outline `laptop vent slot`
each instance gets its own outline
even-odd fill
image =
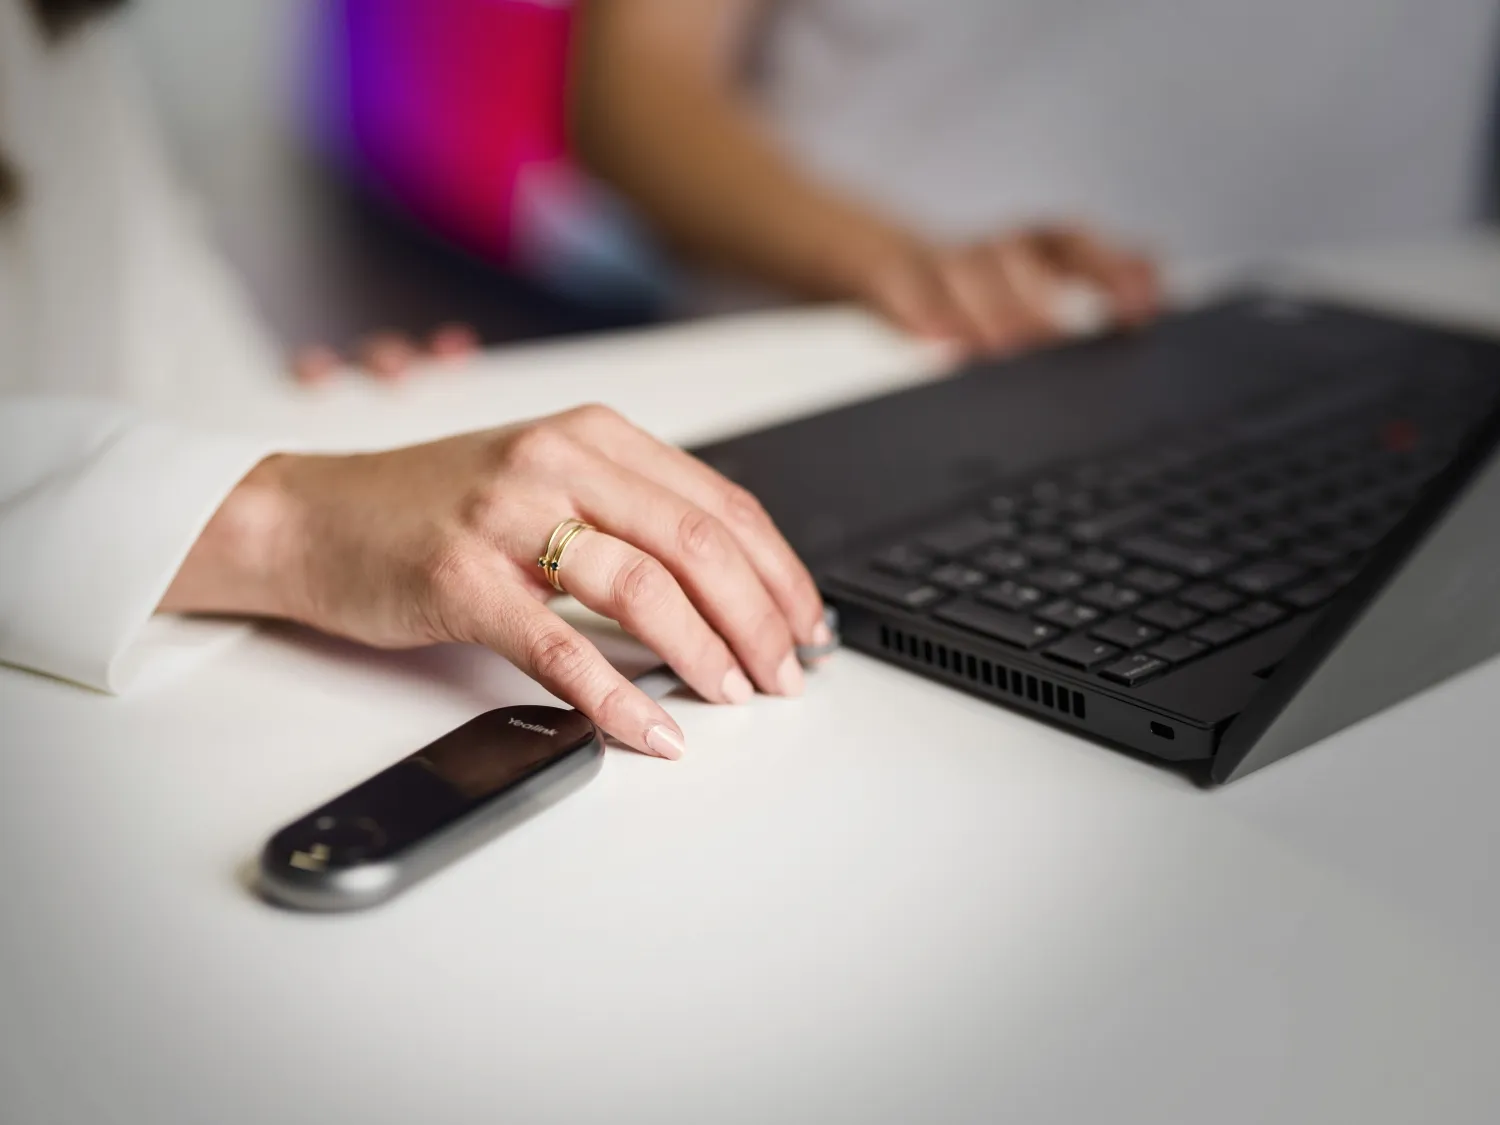
[[[1080,719],[1086,719],[1086,699],[1083,693],[1034,674],[1026,673],[969,652],[902,630],[882,625],[879,634],[880,648],[902,658],[904,662],[939,670],[951,678],[966,681],[991,695],[1025,701],[1035,707]]]

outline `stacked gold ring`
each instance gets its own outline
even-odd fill
[[[543,571],[552,587],[560,593],[565,593],[560,578],[560,570],[564,553],[569,545],[581,532],[595,529],[585,521],[570,517],[558,524],[553,531],[542,556],[538,558],[537,564]]]

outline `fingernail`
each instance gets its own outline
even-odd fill
[[[1110,319],[1109,304],[1104,294],[1095,286],[1076,281],[1066,283],[1059,288],[1050,304],[1050,318],[1058,330],[1067,336],[1086,336],[1098,334],[1108,326]]]
[[[685,754],[685,744],[681,736],[671,728],[663,724],[652,725],[645,733],[646,747],[659,757],[670,760],[680,759]]]
[[[779,665],[776,675],[776,682],[779,694],[786,696],[796,696],[801,694],[804,689],[805,683],[804,674],[795,654],[789,653]]]
[[[830,645],[833,640],[833,634],[826,621],[820,620],[813,629],[811,635],[811,646],[820,648]]]
[[[721,692],[724,699],[729,703],[735,705],[742,705],[750,701],[754,693],[753,687],[743,671],[737,667],[731,667],[724,676],[721,685]]]

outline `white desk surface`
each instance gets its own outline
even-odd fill
[[[486,707],[542,697],[499,659],[471,649],[380,655],[288,630],[238,631],[112,700],[20,672],[0,671],[0,1122],[447,1125],[455,1123],[1149,1122],[1153,1124],[1491,1122],[1500,1117],[1500,828],[1500,747],[1493,730],[1500,667],[1486,666],[1237,784],[1215,791],[854,654],[841,654],[796,702],[763,699],[739,710],[676,700],[690,755],[675,765],[615,750],[587,789],[385,908],[363,915],[306,918],[267,908],[245,891],[243,871],[268,831]],[[319,443],[368,446],[604,398],[672,438],[692,439],[919,377],[932,360],[848,313],[811,311],[495,355],[471,374],[435,376],[393,393],[349,385],[306,399],[233,404],[240,424],[277,426]],[[1363,294],[1500,326],[1500,240],[1324,259],[1307,269]]]

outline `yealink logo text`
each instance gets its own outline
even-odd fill
[[[552,737],[556,737],[557,733],[556,729],[547,728],[540,725],[528,723],[514,717],[510,717],[508,721],[510,725],[535,733],[542,734]]]

